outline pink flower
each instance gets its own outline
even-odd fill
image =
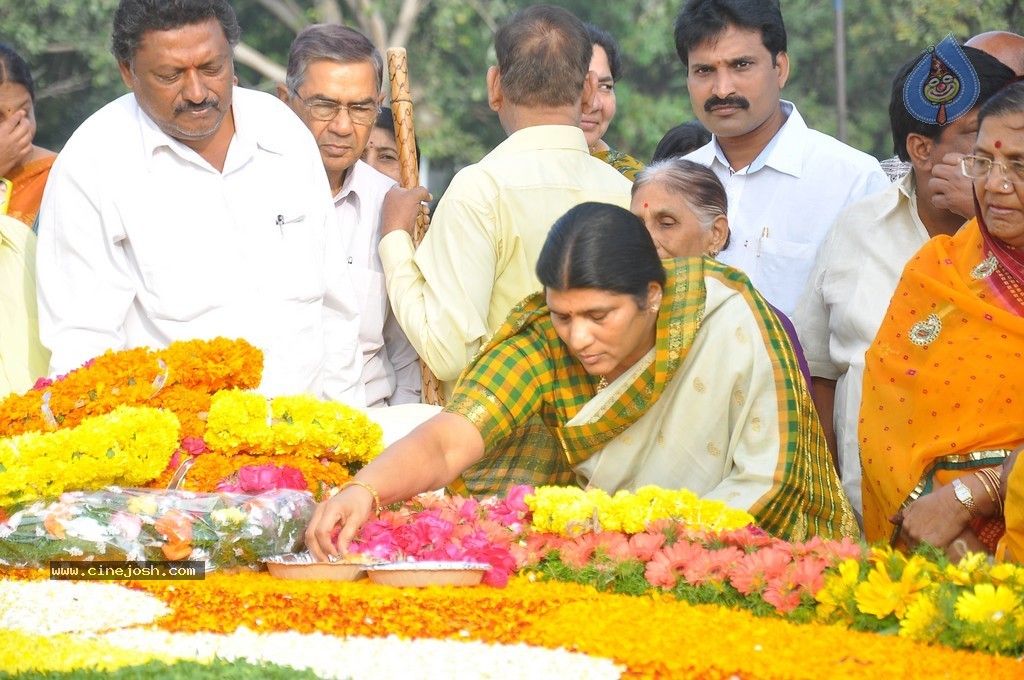
[[[133,541],[140,535],[142,523],[140,517],[134,514],[119,511],[110,518],[109,526],[113,533],[120,535],[129,541]]]
[[[800,594],[795,590],[786,587],[779,579],[771,583],[765,590],[763,596],[764,600],[775,607],[777,611],[784,614],[792,611],[798,607],[800,603]]]
[[[830,560],[832,564],[837,564],[848,559],[860,559],[862,555],[862,547],[858,542],[854,541],[848,537],[844,537],[841,541],[828,541],[823,548],[823,555]]]
[[[401,553],[407,556],[415,556],[424,548],[423,537],[412,525],[402,525],[394,529],[390,534],[392,539],[397,546]]]
[[[645,532],[632,535],[629,540],[629,547],[634,557],[644,562],[650,561],[655,553],[665,542],[666,538],[663,533],[653,533]]]
[[[307,488],[307,483],[300,471],[288,466],[268,465],[259,466],[245,466],[239,470],[239,479],[241,486],[245,489],[255,491],[262,491],[278,489],[286,489],[303,490]]]
[[[480,504],[475,498],[469,498],[458,506],[458,516],[462,521],[471,522],[475,520],[479,517],[479,510]]]
[[[39,377],[35,383],[32,388],[32,390],[37,391],[41,391],[46,389],[51,386],[54,382],[54,380],[44,377]]]
[[[271,464],[259,466],[245,466],[239,469],[236,474],[222,480],[217,485],[217,491],[224,492],[260,493],[266,491],[278,489],[290,489],[303,490],[307,488],[306,482],[302,474],[297,469],[286,466],[279,467]]]
[[[732,546],[715,550],[702,550],[693,556],[683,570],[684,578],[692,585],[700,585],[710,580],[724,581],[728,573],[737,562],[743,557],[744,553],[738,548]]]
[[[784,552],[775,548],[762,548],[762,549],[745,555],[734,567],[730,576],[730,583],[746,596],[762,589],[770,579],[780,577],[785,571],[792,558]]]
[[[440,513],[436,511],[428,511],[419,514],[411,526],[418,536],[419,542],[425,546],[429,545],[438,546],[450,539],[454,524],[439,517]]]
[[[798,591],[814,595],[824,587],[824,581],[823,572],[830,564],[824,559],[812,556],[808,556],[794,562],[791,566],[789,576],[790,581],[797,587]]]
[[[629,559],[633,556],[630,549],[629,542],[624,534],[617,532],[603,532],[598,534],[591,534],[595,550],[595,554],[599,554],[612,563],[617,564]]]
[[[749,525],[741,529],[720,533],[717,538],[722,542],[728,545],[733,545],[747,551],[751,549],[768,546],[778,541],[754,525]]]
[[[200,437],[186,437],[182,439],[180,449],[193,456],[200,455],[206,452],[207,450],[204,439]]]
[[[522,541],[511,544],[509,548],[511,553],[516,560],[518,569],[539,564],[548,554],[552,550],[557,549],[561,544],[558,536],[551,534],[542,534],[530,533],[525,538],[525,545],[521,545]]]
[[[669,558],[664,551],[658,551],[646,565],[645,574],[645,578],[652,587],[672,588],[677,583],[679,575]]]
[[[504,499],[498,499],[495,503],[485,506],[487,519],[498,522],[502,525],[518,533],[522,531],[528,523],[529,508],[525,501],[526,496],[533,493],[533,487],[520,485],[511,488]]]

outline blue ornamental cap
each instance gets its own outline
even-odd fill
[[[953,122],[971,110],[979,97],[980,86],[976,71],[951,33],[943,41],[928,50],[909,75],[904,86],[904,102],[910,114],[924,123],[943,125]]]

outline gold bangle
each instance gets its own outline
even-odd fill
[[[996,499],[997,511],[997,516],[1003,516],[1004,512],[1004,501],[1000,493],[1001,485],[1001,479],[1000,468],[989,467],[982,470],[981,471],[992,483]]]
[[[339,493],[349,487],[354,486],[359,486],[371,493],[374,503],[374,512],[379,518],[380,509],[381,505],[379,496],[376,490],[368,483],[358,480],[351,480],[338,487],[338,493]]]
[[[998,510],[999,505],[996,494],[994,492],[989,477],[981,470],[974,471],[974,476],[981,482],[995,510]]]

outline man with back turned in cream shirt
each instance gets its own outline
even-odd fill
[[[415,223],[403,203],[427,199],[425,189],[393,190],[385,202],[380,252],[393,309],[417,352],[442,383],[445,395],[449,397],[458,377],[482,344],[501,324],[516,303],[541,287],[535,272],[538,254],[553,223],[573,206],[590,200],[629,206],[631,183],[605,162],[591,156],[580,123],[584,101],[593,101],[597,75],[589,71],[593,45],[582,21],[563,8],[537,5],[521,10],[504,22],[495,34],[495,51],[499,63],[487,72],[488,101],[509,137],[480,161],[456,174],[433,214],[430,227],[418,250],[414,250],[411,232]]]
[[[122,0],[114,16],[113,47],[125,83],[133,90],[90,117],[69,140],[51,173],[40,213],[37,269],[41,341],[52,351],[50,372],[63,374],[106,350],[140,346],[161,347],[181,338],[243,337],[264,351],[263,393],[271,394],[311,393],[362,405],[358,343],[358,317],[339,233],[320,156],[306,127],[273,96],[234,87],[232,50],[239,37],[237,18],[225,0]]]
[[[793,314],[819,247],[837,212],[846,204],[887,187],[890,182],[875,159],[807,126],[792,103],[779,99],[789,73],[785,26],[776,0],[688,0],[676,21],[675,38],[678,55],[687,69],[687,86],[695,116],[714,134],[710,143],[685,157],[713,169],[727,189],[731,242],[717,259],[744,271],[767,300],[787,315]]]

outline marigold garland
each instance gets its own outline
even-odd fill
[[[30,432],[0,441],[0,505],[43,497],[56,497],[68,489],[95,489],[110,484],[137,486],[156,478],[164,469],[178,445],[179,423],[173,412],[152,408],[119,406],[105,415],[86,418],[76,427],[45,433]]]
[[[183,437],[201,437],[206,427],[198,415],[209,408],[210,394],[223,389],[235,388],[248,389],[257,387],[261,381],[263,352],[242,339],[216,338],[212,340],[177,341],[164,349],[153,351],[145,347],[108,352],[55,381],[41,380],[36,388],[22,395],[11,395],[0,402],[0,436],[11,436],[31,432],[73,427],[87,417],[105,414],[120,405],[147,406],[169,409],[178,415]]]
[[[382,429],[362,412],[339,402],[322,401],[310,395],[281,396],[268,400],[259,394],[237,390],[224,390],[213,396],[207,420],[206,444],[212,452],[273,455],[290,454],[319,458],[326,457],[339,462],[365,464],[383,450]]]
[[[703,500],[689,490],[668,490],[646,485],[633,493],[621,490],[613,496],[598,488],[583,490],[576,487],[539,487],[525,499],[533,513],[533,529],[539,532],[548,532],[570,537],[589,532],[612,531],[638,533],[643,531],[648,523],[664,519],[681,521],[689,526],[714,531],[724,531],[744,527],[754,522],[752,516],[743,511],[733,509],[718,501]]]

